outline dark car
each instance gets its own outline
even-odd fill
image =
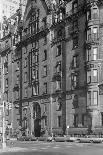
[[[32,136],[22,136],[18,138],[17,139],[17,140],[22,141],[36,141],[38,139],[36,137]]]

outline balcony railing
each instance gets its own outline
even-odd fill
[[[88,35],[88,39],[86,40],[86,44],[98,44],[99,43],[99,39],[98,35],[93,34],[89,34],[91,35]]]

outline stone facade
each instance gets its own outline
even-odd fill
[[[47,131],[51,134],[64,134],[75,129],[75,134],[80,128],[80,131],[85,128],[95,132],[96,128],[101,129],[103,125],[103,111],[102,102],[103,98],[102,87],[102,71],[103,67],[102,58],[102,22],[102,16],[103,6],[102,1],[92,0],[84,1],[86,0],[77,0],[79,1],[71,0],[60,1],[56,0],[52,2],[39,0],[37,1],[28,1],[22,22],[19,20],[15,37],[15,48],[12,54],[13,58],[12,60],[13,64],[13,103],[19,107],[19,124],[22,128],[25,134],[34,134],[35,136],[39,136]]]

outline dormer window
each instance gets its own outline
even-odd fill
[[[97,19],[99,15],[98,8],[93,8],[92,14],[92,18],[95,19]]]

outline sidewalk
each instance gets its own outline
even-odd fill
[[[3,150],[0,146],[0,153],[7,152],[14,152],[23,151],[27,151],[29,149],[25,148],[15,147],[8,147],[8,146],[4,149]]]

